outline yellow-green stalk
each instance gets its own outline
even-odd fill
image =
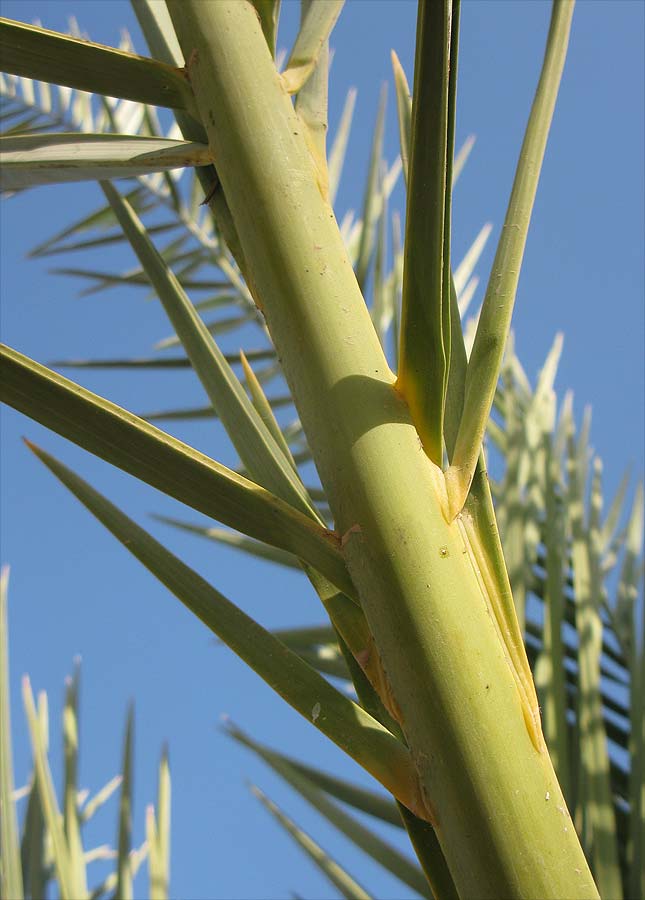
[[[384,356],[346,254],[333,212],[321,193],[301,124],[275,65],[252,4],[238,0],[171,0],[169,7],[189,69],[189,75],[228,206],[332,508],[348,564],[395,697],[427,807],[459,893],[465,897],[598,897],[547,753],[537,749],[527,727],[515,679],[485,601],[458,524],[447,521],[443,473],[427,458]]]

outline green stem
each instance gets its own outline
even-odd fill
[[[346,253],[333,213],[320,191],[300,122],[271,57],[252,4],[236,0],[171,0],[169,7],[185,57],[190,60],[191,82],[235,226],[339,529],[345,556],[390,683],[426,803],[460,896],[557,898],[598,897],[547,753],[536,751],[524,721],[519,693],[457,525],[446,520],[443,475],[422,450],[407,407],[396,389]]]

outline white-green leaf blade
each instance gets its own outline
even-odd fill
[[[618,583],[615,610],[615,616],[619,639],[624,647],[633,646],[635,639],[633,630],[634,611],[637,605],[640,574],[639,560],[642,566],[644,517],[644,501],[643,482],[637,486],[627,525],[625,536],[625,549]]]
[[[352,675],[348,663],[347,657],[341,649],[337,631],[333,629],[334,639],[326,643],[313,641],[309,643],[290,639],[284,640],[284,632],[280,630],[274,630],[271,632],[291,649],[318,671],[342,679],[348,683],[352,681]],[[360,699],[364,709],[368,708],[361,697]],[[368,709],[370,713],[374,714],[374,710]]]
[[[359,243],[355,267],[356,277],[360,287],[364,289],[373,252],[375,227],[380,208],[380,196],[379,185],[383,148],[387,93],[385,83],[381,90],[377,115],[371,149],[369,166],[363,199],[362,220]]]
[[[44,133],[4,137],[0,137],[0,191],[14,191],[41,185],[118,178],[129,178],[189,166],[202,166],[211,164],[210,152],[207,146],[200,143],[149,137],[108,134]]]
[[[211,404],[207,406],[191,407],[186,407],[178,409],[156,410],[139,413],[140,417],[150,422],[161,421],[181,421],[211,419],[218,417]],[[291,397],[288,397],[286,402],[290,404],[293,402]],[[278,401],[278,406],[283,405]]]
[[[169,894],[170,866],[170,820],[171,798],[171,782],[167,748],[164,747],[159,767],[157,801],[157,813],[155,817],[154,807],[149,807],[147,813],[147,836],[149,848],[149,854],[150,900],[168,900]]]
[[[356,90],[352,87],[347,94],[340,121],[329,153],[328,164],[328,171],[330,202],[333,206],[336,197],[344,162],[347,144],[349,137],[356,99]]]
[[[629,788],[630,815],[629,826],[628,858],[629,866],[628,897],[645,897],[645,613],[642,594],[643,566],[644,490],[642,481],[637,488],[627,526],[625,553],[621,570],[616,611],[625,632],[630,633],[630,726],[629,749],[631,762]],[[639,583],[641,587],[640,617],[641,623],[640,641],[637,634]]]
[[[645,897],[645,625],[641,624],[641,628],[640,649],[636,648],[635,642],[631,675],[631,717],[630,748],[632,761],[630,775],[630,836],[628,858],[630,867],[629,882],[629,897]],[[641,623],[645,620],[641,610]]]
[[[373,281],[373,304],[371,312],[373,322],[385,353],[387,352],[386,341],[387,332],[393,317],[392,294],[385,276],[385,268],[387,252],[387,241],[388,209],[387,196],[381,186],[381,211],[377,223],[377,234]],[[381,175],[380,184],[383,184],[385,176],[385,168],[383,164]]]
[[[21,857],[23,864],[23,875],[25,892],[27,896],[38,897],[45,896],[46,885],[50,876],[50,869],[45,857],[45,825],[40,795],[36,782],[37,775],[33,772],[31,776],[29,793],[23,828],[21,844]]]
[[[52,777],[47,758],[45,743],[29,679],[25,676],[22,683],[23,697],[30,733],[37,779],[38,789],[43,811],[44,819],[52,841],[54,863],[60,893],[62,900],[83,900],[83,896],[77,892],[69,851],[63,828],[62,819],[56,798]]]
[[[567,801],[572,802],[572,780],[570,768],[571,752],[567,719],[567,698],[565,680],[565,662],[563,638],[563,628],[565,601],[565,574],[563,550],[566,546],[566,531],[563,511],[558,499],[562,486],[558,477],[560,461],[555,457],[551,435],[545,436],[546,450],[544,457],[545,505],[544,541],[546,550],[546,583],[542,666],[539,660],[535,675],[536,685],[540,694],[545,736],[558,778]]]
[[[504,554],[509,574],[517,616],[523,631],[525,620],[525,609],[528,571],[525,532],[527,517],[526,503],[523,494],[525,484],[520,479],[521,464],[526,455],[526,434],[524,416],[520,408],[510,365],[503,370],[503,379],[505,404],[506,466],[498,510],[500,529],[503,539]],[[513,356],[512,344],[509,339],[508,353],[509,357]]]
[[[452,176],[453,187],[460,176],[474,146],[476,138],[475,135],[469,135],[462,145],[455,157],[453,165]]]
[[[50,256],[70,252],[81,251],[97,247],[102,247],[111,246],[115,244],[123,243],[126,239],[120,228],[118,231],[83,240],[66,242],[66,244],[57,246],[55,245],[49,249],[42,250],[37,253],[32,251],[29,256]],[[177,228],[178,222],[168,222],[157,225],[149,225],[147,230],[149,234],[159,234],[167,232]]]
[[[587,436],[584,430],[576,447],[571,422],[568,444],[568,513],[571,538],[576,612],[576,628],[580,636],[579,659],[579,689],[578,726],[581,758],[580,777],[585,792],[578,791],[578,803],[581,804],[587,828],[586,850],[591,856],[596,880],[601,896],[622,898],[622,884],[620,872],[610,777],[610,767],[605,726],[603,722],[600,689],[600,661],[603,625],[600,615],[598,572],[589,530],[584,520],[584,501],[587,464],[586,456]]]
[[[462,318],[462,320],[470,306],[472,300],[479,284],[479,276],[473,276],[467,283],[459,298],[457,311]]]
[[[480,230],[472,244],[457,267],[454,272],[454,283],[458,298],[462,298],[464,290],[471,277],[484,249],[492,228],[492,223],[485,223]]]
[[[258,558],[264,559],[283,566],[301,571],[302,567],[297,557],[262,542],[254,540],[243,535],[225,529],[196,525],[165,516],[153,516],[159,521],[169,525],[250,554]]]
[[[0,818],[0,839],[2,851],[2,863],[0,867],[0,886],[2,895],[9,900],[23,900],[23,885],[20,848],[15,803],[13,798],[14,784],[11,739],[11,729],[9,683],[8,628],[8,615],[7,611],[9,571],[8,567],[3,567],[0,571],[0,804],[2,808],[2,814]]]
[[[64,253],[64,242],[66,238],[85,233],[94,229],[104,231],[114,225],[115,218],[111,208],[108,204],[96,209],[67,226],[61,229],[52,236],[35,247],[30,251],[29,256],[33,258],[40,256],[48,255],[54,247]],[[141,186],[137,186],[125,195],[128,201],[140,214],[154,205]]]
[[[188,356],[180,356],[172,358],[166,358],[159,356],[151,356],[149,357],[134,357],[122,359],[61,359],[48,363],[52,367],[60,369],[192,369]],[[247,350],[245,354],[247,360],[262,362],[275,359],[275,350]],[[224,357],[227,362],[232,364],[240,362],[240,353],[225,353]]]
[[[64,797],[64,828],[68,846],[70,863],[78,896],[87,896],[87,881],[85,859],[78,812],[78,786],[77,781],[79,740],[78,707],[79,667],[77,662],[73,675],[67,680],[63,716],[63,737],[65,768]]]
[[[624,474],[608,511],[600,533],[600,550],[603,554],[608,551],[614,538],[617,525],[621,515],[630,477],[630,473],[628,469]]]
[[[391,58],[395,84],[399,128],[400,148],[404,179],[407,186],[408,180],[409,155],[411,136],[412,100],[409,85],[404,70],[396,53],[392,49]]]
[[[122,775],[117,775],[111,779],[86,803],[81,812],[81,821],[84,823],[90,820],[93,816],[110,798],[122,783]]]
[[[186,369],[191,368],[190,360],[186,357],[165,358],[161,357],[150,357],[146,358],[120,358],[98,359],[68,359],[51,361],[49,365],[56,368],[107,369]]]
[[[171,65],[178,67],[183,63],[183,55],[164,0],[131,0],[131,4],[145,37],[153,57]]]

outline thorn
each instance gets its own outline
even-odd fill
[[[217,190],[220,185],[220,182],[216,172],[215,173],[215,180],[213,185],[204,199],[199,206],[203,206],[208,204],[214,196]]]

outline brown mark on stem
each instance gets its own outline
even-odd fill
[[[362,533],[362,529],[359,524],[356,523],[349,528],[341,537],[341,547],[345,547],[345,546],[350,539],[353,534]]]
[[[412,754],[414,765],[416,770],[420,796],[420,804],[422,807],[422,813],[416,813],[419,817],[429,821],[436,831],[439,826],[439,822],[437,813],[425,788],[423,778],[421,777],[420,770],[426,767],[428,759],[428,755],[421,751]]]
[[[362,650],[355,654],[355,658],[388,712],[396,722],[403,726],[401,710],[392,689],[391,684],[375,642],[373,636],[370,634],[367,646]]]
[[[184,71],[186,75],[188,81],[191,82],[191,69],[197,61],[199,56],[197,48],[193,48],[189,57],[184,67]]]

